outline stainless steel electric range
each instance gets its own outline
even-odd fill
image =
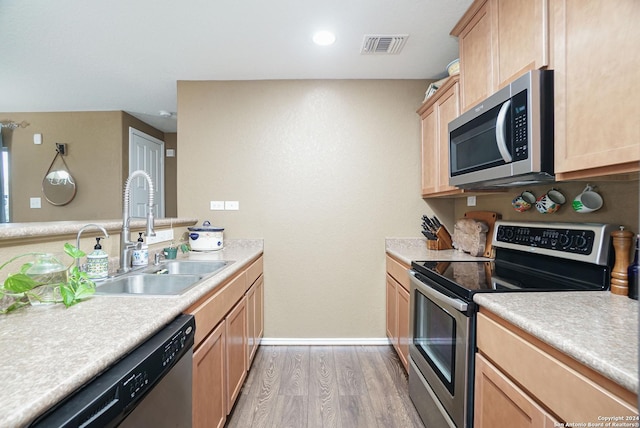
[[[591,291],[608,289],[612,255],[610,233],[618,227],[614,225],[589,223],[550,223],[497,221],[492,239],[495,255],[494,260],[468,261],[412,261],[411,281],[409,393],[426,427],[473,427],[473,392],[476,315],[477,308],[473,301],[474,293],[545,291]]]

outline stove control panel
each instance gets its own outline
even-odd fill
[[[536,227],[521,227],[505,225],[498,226],[496,239],[500,242],[512,243],[523,246],[545,248],[559,251],[570,252],[585,254],[590,254],[593,249],[595,234],[592,230],[573,230],[569,229],[561,230]]]
[[[540,253],[562,258],[577,260],[603,265],[607,263],[610,244],[610,235],[613,230],[618,230],[616,225],[589,223],[555,223],[498,221],[495,225],[492,245],[495,247],[508,248],[523,251]]]

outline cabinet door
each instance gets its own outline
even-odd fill
[[[410,339],[409,335],[410,319],[409,310],[410,312],[410,293],[397,283],[396,291],[397,289],[397,311],[398,345],[398,352],[400,359],[406,370],[408,370],[408,363],[409,343]]]
[[[422,135],[422,194],[427,195],[437,192],[439,173],[439,169],[440,161],[438,157],[438,143],[437,120],[437,114],[435,105],[421,115]]]
[[[226,366],[227,388],[227,414],[229,414],[240,391],[246,375],[247,369],[247,318],[246,314],[247,306],[247,300],[245,295],[226,317]]]
[[[438,140],[439,151],[438,160],[439,164],[438,171],[438,181],[437,192],[462,192],[458,188],[449,185],[449,142],[448,123],[457,117],[460,113],[459,104],[459,94],[458,92],[459,84],[455,83],[441,95],[437,103],[438,121]]]
[[[467,110],[483,100],[492,93],[493,88],[491,22],[489,11],[489,5],[486,1],[478,10],[467,25],[463,28],[459,35],[460,66],[461,84],[461,102],[463,111]]]
[[[504,86],[530,70],[539,69],[548,65],[548,0],[491,0],[490,5],[492,21],[493,82],[493,89],[496,90]]]
[[[549,428],[562,425],[541,407],[530,397],[520,389],[495,367],[479,354],[476,355],[474,426],[478,428],[491,428],[507,425],[511,427],[528,428]]]
[[[460,114],[459,90],[459,76],[453,76],[441,86],[431,100],[424,104],[418,112],[421,116],[422,130],[422,197],[439,196],[446,196],[464,192],[463,190],[449,185],[449,143],[448,124]]]
[[[262,336],[264,328],[263,310],[264,300],[264,281],[262,275],[252,286],[247,293],[247,369],[250,368]]]
[[[223,320],[200,344],[193,354],[193,388],[192,392],[193,408],[193,428],[220,428],[224,426],[227,414],[226,395],[225,344],[225,321]]]
[[[622,0],[612,3],[605,0],[584,2],[553,0],[551,10],[555,105],[555,170],[559,179],[573,179],[621,173],[636,172],[640,169],[640,126],[638,126],[640,90],[637,77],[640,60],[638,45],[640,38],[640,3],[636,0]]]
[[[247,293],[247,308],[246,312],[247,318],[247,368],[250,368],[257,348],[256,339],[256,323],[255,318],[256,310],[255,312],[256,300],[256,284],[253,284]]]
[[[264,276],[260,277],[256,284],[255,316],[255,321],[256,325],[255,330],[255,337],[254,344],[256,348],[260,345],[261,339],[264,334]]]
[[[397,347],[397,338],[398,338],[396,309],[397,305],[396,288],[395,281],[387,273],[386,280],[386,327],[387,335],[394,347]]]

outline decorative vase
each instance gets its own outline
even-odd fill
[[[30,268],[25,273],[30,277],[41,285],[35,287],[27,293],[31,305],[51,304],[61,302],[62,300],[60,289],[60,285],[67,282],[67,269],[53,254],[43,253],[38,255],[36,260]]]

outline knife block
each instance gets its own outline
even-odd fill
[[[447,230],[442,226],[436,232],[437,240],[427,240],[427,249],[432,250],[444,250],[453,248],[451,237]]]

